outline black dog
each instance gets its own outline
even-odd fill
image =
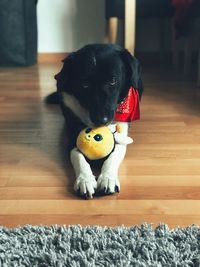
[[[76,180],[74,188],[81,195],[92,197],[96,190],[100,191],[106,194],[113,193],[120,190],[120,186],[118,178],[118,169],[120,164],[124,157],[126,150],[126,146],[117,144],[114,150],[104,162],[102,167],[100,176],[96,180],[91,170],[89,163],[76,147],[76,139],[80,130],[88,126],[92,127],[97,126],[114,124],[116,117],[116,111],[120,103],[125,101],[130,92],[131,87],[135,95],[140,99],[142,94],[143,88],[140,74],[141,72],[138,60],[134,57],[126,50],[116,45],[100,44],[92,44],[84,47],[76,52],[72,53],[64,60],[64,64],[59,74],[56,75],[57,85],[57,90],[61,97],[61,107],[69,129],[71,130],[70,137],[70,142],[71,150],[70,155],[72,164],[75,170]],[[128,132],[128,122],[135,119],[128,118],[124,124],[124,135]],[[49,99],[56,96],[54,95],[49,96]]]

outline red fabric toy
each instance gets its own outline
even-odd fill
[[[128,95],[118,106],[115,115],[115,121],[124,122],[129,122],[140,119],[140,115],[139,102],[140,101],[138,91],[132,87],[129,90]]]

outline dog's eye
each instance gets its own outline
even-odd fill
[[[84,83],[82,84],[83,88],[88,88],[89,86],[89,84],[88,83]]]
[[[87,128],[85,131],[85,133],[87,133],[91,132],[92,128]]]
[[[99,142],[99,141],[103,140],[103,139],[102,135],[98,134],[97,133],[94,137],[95,141]]]
[[[115,85],[117,81],[116,78],[113,77],[109,82],[109,83],[111,86]]]

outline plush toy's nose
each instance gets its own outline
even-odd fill
[[[85,138],[88,142],[89,141],[91,136],[90,135],[86,135]]]

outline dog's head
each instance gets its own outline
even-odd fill
[[[57,80],[57,89],[64,95],[69,95],[78,101],[77,103],[86,110],[92,124],[96,126],[104,125],[110,123],[113,119],[117,106],[127,95],[129,88],[132,86],[138,90],[140,97],[143,90],[140,74],[141,70],[138,60],[130,54],[127,50],[115,45],[101,44],[91,44],[93,45],[88,45],[77,51],[71,54],[64,60],[64,64]]]

